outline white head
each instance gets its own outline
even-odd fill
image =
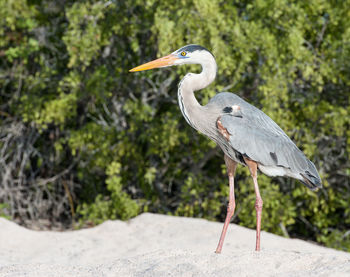
[[[156,60],[147,63],[134,68],[130,70],[131,72],[147,70],[155,68],[167,67],[169,66],[187,64],[201,64],[203,68],[207,65],[214,63],[216,68],[215,59],[213,55],[210,51],[203,47],[199,45],[192,44],[183,47],[166,56]]]

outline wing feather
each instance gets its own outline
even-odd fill
[[[240,109],[240,116],[228,113],[224,113],[221,117],[222,125],[226,128],[230,135],[229,143],[235,150],[261,164],[267,166],[281,166],[292,170],[298,172],[309,168],[309,161],[293,142],[273,120],[260,110],[256,108],[234,94],[228,93],[222,93],[217,99],[223,105],[238,105]]]
[[[222,109],[222,114],[219,121],[229,134],[228,146],[233,148],[237,152],[248,157],[257,162],[265,168],[271,168],[275,170],[279,168],[284,168],[284,170],[274,172],[285,172],[283,175],[291,176],[300,180],[310,188],[321,187],[321,180],[315,166],[273,120],[260,110],[251,105],[235,94],[226,92],[215,95],[208,104],[208,106],[213,105]]]
[[[222,124],[227,130],[230,135],[229,141],[232,147],[241,153],[246,155],[253,160],[258,162],[266,166],[281,166],[299,171],[303,167],[307,165],[306,158],[304,155],[288,137],[282,130],[276,130],[275,126],[270,124],[269,120],[264,120],[259,116],[245,116],[243,109],[242,111],[243,116],[240,118],[229,115],[222,115],[221,120]]]

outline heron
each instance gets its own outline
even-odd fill
[[[187,73],[180,82],[178,88],[178,103],[183,116],[189,125],[212,140],[222,149],[227,170],[229,185],[229,198],[225,220],[217,248],[215,253],[221,253],[227,230],[235,210],[234,177],[237,165],[247,166],[253,181],[256,198],[255,204],[256,214],[256,251],[260,251],[260,236],[263,201],[259,191],[258,180],[258,170],[269,176],[285,176],[299,180],[311,190],[316,190],[322,187],[321,179],[315,166],[273,120],[262,111],[247,102],[235,94],[228,92],[222,92],[215,95],[206,105],[202,105],[197,101],[194,92],[207,87],[215,80],[217,72],[217,65],[214,55],[203,46],[192,44],[181,48],[168,55],[133,68],[129,72],[133,72],[186,64],[199,64],[202,68],[201,73]]]

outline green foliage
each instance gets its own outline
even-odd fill
[[[316,165],[323,180],[324,188],[315,194],[296,181],[285,178],[271,178],[259,175],[260,190],[264,201],[262,229],[283,235],[311,239],[325,245],[349,251],[350,203],[350,107],[349,103],[350,69],[350,1],[315,0],[309,1],[263,0],[245,1],[193,0],[79,1],[15,0],[0,1],[0,104],[1,136],[0,171],[2,176],[0,202],[8,206],[0,209],[22,223],[43,218],[69,225],[72,220],[97,224],[107,219],[127,219],[143,211],[147,211],[220,220],[225,218],[228,188],[221,151],[214,144],[187,125],[176,104],[177,84],[185,72],[200,70],[197,66],[182,67],[131,74],[127,70],[137,65],[173,51],[186,44],[197,43],[209,48],[217,58],[218,76],[215,84],[195,95],[204,104],[216,93],[223,90],[234,92],[261,109],[277,122]],[[255,228],[254,187],[246,169],[239,168],[235,177],[236,211],[234,221],[244,226]],[[17,194],[19,183],[22,194]]]
[[[0,203],[0,217],[1,217],[5,218],[9,220],[12,218],[7,214],[9,213],[5,211],[7,210],[11,207],[7,204],[5,203]]]
[[[136,202],[131,199],[128,194],[122,191],[122,180],[120,176],[119,177],[121,164],[116,162],[112,162],[108,167],[106,173],[108,177],[106,178],[107,189],[110,194],[109,198],[99,194],[98,194],[94,202],[90,205],[85,203],[80,207],[78,211],[81,215],[81,222],[91,221],[94,224],[98,224],[108,219],[119,219],[126,220],[133,217],[137,215],[139,211],[139,207]]]
[[[228,186],[225,184],[220,184],[220,186],[214,187],[202,177],[191,174],[185,181],[181,189],[181,201],[176,211],[176,215],[191,217],[199,216],[207,219],[214,220],[221,215],[222,211],[222,206],[219,199],[227,199],[229,194],[228,190]]]
[[[69,25],[63,37],[63,39],[67,47],[70,58],[69,62],[67,66],[72,67],[80,65],[83,70],[88,66],[94,57],[102,47],[108,43],[108,37],[103,31],[100,22],[104,20],[104,16],[107,8],[103,1],[99,1],[95,3],[84,2],[86,3],[74,3],[67,11],[67,18]]]

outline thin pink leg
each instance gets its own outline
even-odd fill
[[[253,179],[255,189],[256,197],[256,202],[255,204],[257,221],[256,232],[256,251],[260,251],[260,239],[261,221],[262,209],[263,205],[263,201],[260,195],[257,179],[256,175]]]
[[[257,163],[251,160],[245,158],[245,161],[250,171],[251,175],[253,179],[256,197],[255,207],[256,211],[257,224],[256,229],[256,251],[260,251],[260,241],[261,221],[262,209],[263,205],[263,201],[260,195],[257,178]]]
[[[227,209],[227,213],[225,221],[220,238],[217,248],[215,252],[216,253],[221,253],[227,229],[231,219],[234,213],[235,207],[234,186],[234,176],[237,165],[237,163],[227,156],[225,155],[224,157],[227,169],[227,171],[229,179],[229,186],[230,190],[229,195],[229,203]]]

